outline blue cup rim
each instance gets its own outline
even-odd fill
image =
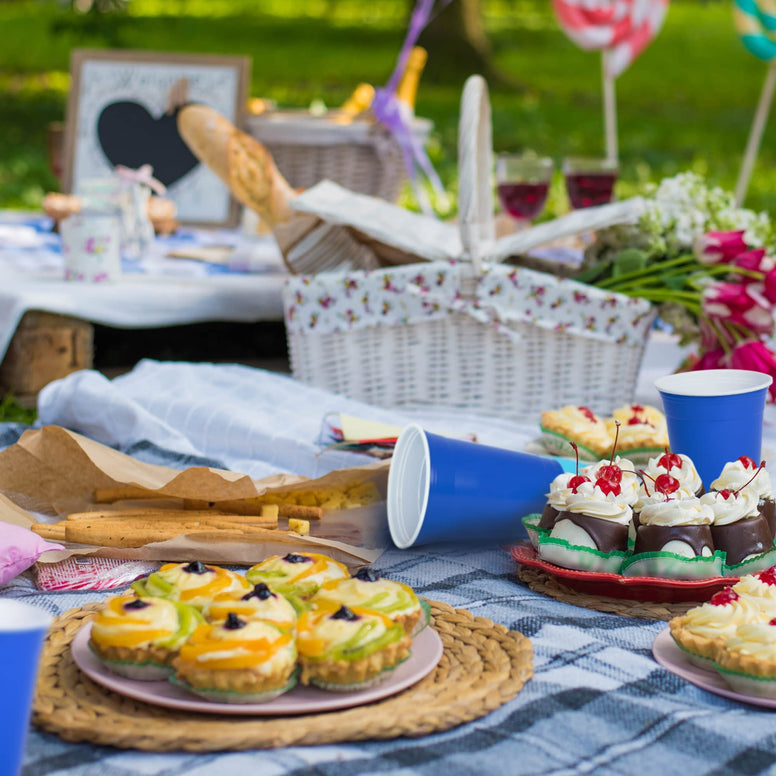
[[[422,529],[427,509],[430,491],[430,452],[425,430],[419,424],[413,423],[404,427],[398,437],[391,460],[388,478],[386,506],[388,523],[391,539],[398,548],[407,549],[417,541]]]
[[[766,389],[772,384],[773,380],[771,376],[758,371],[731,369],[715,369],[675,373],[658,378],[653,384],[661,394],[694,397],[715,397],[745,394]]]
[[[46,630],[53,619],[52,615],[39,607],[14,599],[0,599],[0,634],[26,633],[37,631]]]

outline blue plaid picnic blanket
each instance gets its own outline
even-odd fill
[[[203,754],[138,752],[67,741],[32,728],[28,739],[22,776],[146,776],[153,773],[168,776],[271,776],[315,776],[494,774],[573,776],[587,774],[658,776],[677,774],[728,776],[776,772],[776,726],[769,710],[730,701],[697,688],[659,666],[652,657],[651,644],[667,623],[612,615],[563,603],[532,591],[517,579],[517,565],[504,549],[439,545],[403,551],[389,549],[374,565],[381,574],[413,586],[420,595],[467,610],[525,634],[534,646],[534,676],[513,700],[482,718],[440,734],[420,738],[253,751]],[[105,593],[41,593],[26,573],[0,588],[0,596],[24,599],[54,614],[103,598]],[[190,457],[151,444],[135,446],[131,453],[140,459],[182,468],[193,464]],[[14,443],[25,427],[0,423],[0,448]]]

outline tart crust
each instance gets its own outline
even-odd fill
[[[393,668],[410,655],[411,638],[406,634],[399,641],[393,642],[359,660],[353,661],[322,659],[314,660],[301,655],[299,659],[301,667],[300,680],[302,684],[326,684],[330,690],[338,687],[345,689],[359,689],[367,682],[381,675],[387,678],[389,669]]]

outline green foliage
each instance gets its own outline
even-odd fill
[[[16,422],[30,425],[36,420],[37,414],[35,409],[23,407],[13,396],[8,395],[0,399],[0,422]]]
[[[252,94],[276,100],[281,106],[302,107],[319,98],[329,105],[340,105],[359,81],[385,84],[393,68],[406,26],[407,0],[188,0],[129,0],[126,12],[77,14],[68,5],[50,0],[0,3],[0,112],[0,206],[28,207],[36,205],[45,191],[55,186],[46,159],[45,124],[64,118],[69,52],[74,47],[112,47],[248,55],[253,58]],[[704,175],[712,183],[733,189],[766,66],[744,50],[735,31],[728,3],[685,0],[671,3],[663,30],[644,55],[617,80],[621,174],[616,191],[621,198],[644,190],[644,185],[688,168]],[[559,30],[548,0],[482,0],[481,6],[496,65],[520,86],[491,85],[495,151],[532,148],[559,161],[565,155],[601,155],[603,138],[599,55],[576,48]],[[452,65],[461,52],[442,40],[430,54],[434,76],[423,79],[418,97],[418,113],[435,121],[433,160],[449,190],[455,191],[458,112],[462,82]],[[746,204],[756,209],[776,209],[776,128],[767,127]],[[545,217],[564,212],[568,206],[560,174],[555,175]]]

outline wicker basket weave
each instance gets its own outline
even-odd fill
[[[396,140],[384,126],[365,120],[359,120],[346,124],[338,124],[329,116],[315,116],[305,111],[278,111],[249,117],[246,122],[247,131],[267,147],[280,171],[293,187],[308,188],[325,179],[331,180],[353,191],[393,202],[397,200],[406,177],[402,152]],[[432,127],[431,121],[417,118],[412,121],[412,131],[421,144],[425,144]]]
[[[463,93],[459,142],[459,224],[464,253],[460,262],[431,262],[367,271],[331,272],[291,278],[283,292],[290,362],[294,378],[382,407],[423,406],[458,409],[535,423],[543,410],[568,404],[585,404],[602,414],[631,401],[654,312],[648,303],[529,269],[485,262],[494,235],[490,172],[492,165],[490,110],[485,82],[477,75],[468,80]]]

